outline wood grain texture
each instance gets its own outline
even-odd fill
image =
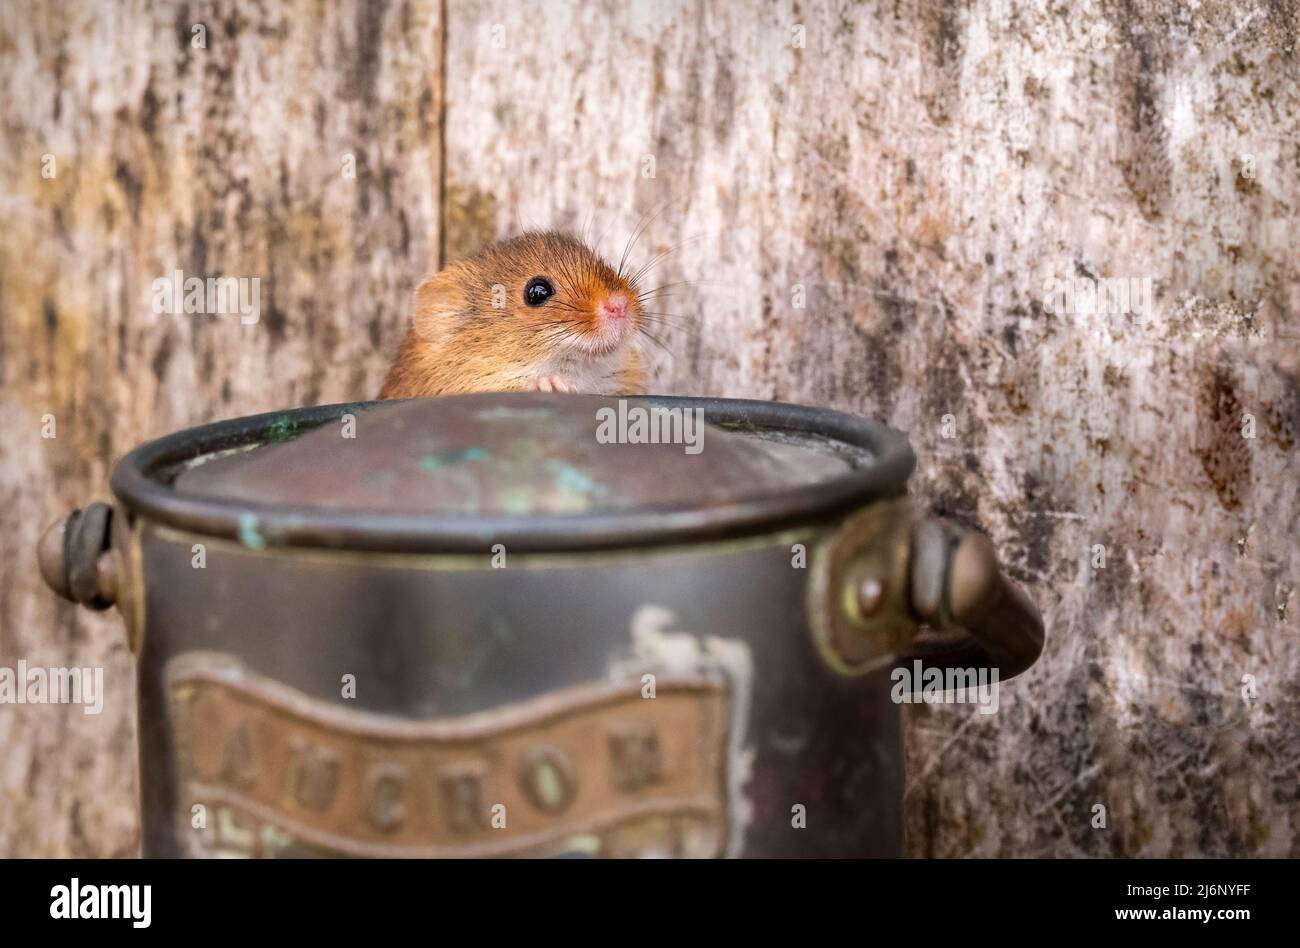
[[[111,462],[141,441],[201,422],[292,405],[346,400],[378,390],[386,348],[404,326],[411,289],[436,257],[439,209],[440,7],[438,2],[149,3],[31,2],[0,7],[0,84],[6,89],[0,149],[5,175],[0,253],[0,407],[9,422],[0,446],[0,665],[103,666],[107,702],[97,717],[68,706],[3,706],[0,718],[0,855],[123,855],[136,851],[134,673],[117,615],[97,616],[55,601],[37,575],[32,550],[42,527],[74,506],[105,496]],[[260,280],[260,319],[246,325],[233,315],[155,315],[151,282],[178,269],[188,276]],[[54,415],[57,437],[42,439],[42,417]],[[206,28],[206,47],[193,46],[196,23]],[[55,176],[43,177],[43,155],[53,155]]]
[[[1294,223],[1300,203],[1300,92],[1295,4],[1076,3],[1052,12],[1021,3],[681,3],[455,3],[448,14],[446,244],[452,254],[527,225],[611,228],[601,249],[617,257],[637,222],[658,213],[637,246],[637,260],[695,237],[656,270],[662,283],[697,280],[667,301],[697,332],[671,334],[675,360],[659,359],[651,390],[805,401],[855,411],[907,430],[920,458],[915,494],[930,508],[987,531],[1046,612],[1050,642],[1037,667],[1003,690],[1000,713],[982,717],[961,706],[908,708],[908,851],[916,855],[1300,855],[1300,768],[1296,429],[1300,426],[1300,276]],[[1150,277],[1155,297],[1146,323],[1045,306],[1048,279]],[[1243,700],[1244,675],[1255,676],[1257,698]],[[1094,805],[1106,807],[1107,828],[1093,828]],[[1257,437],[1242,438],[1245,414],[1256,418]],[[1092,567],[1095,545],[1104,546],[1105,569]]]
[[[0,443],[0,662],[105,666],[109,702],[97,718],[70,708],[0,708],[0,854],[127,854],[135,849],[132,669],[116,621],[53,604],[30,559],[38,529],[65,509],[105,493],[110,462],[143,439],[210,418],[373,393],[399,337],[408,294],[432,255],[452,259],[526,225],[586,228],[615,259],[638,222],[653,217],[633,254],[638,262],[689,239],[655,269],[659,283],[691,280],[663,302],[690,327],[666,335],[673,359],[656,350],[652,390],[801,401],[860,412],[908,431],[920,461],[914,489],[922,505],[987,531],[1047,614],[1049,646],[1036,668],[1003,689],[997,715],[952,706],[908,708],[908,851],[916,855],[1300,855],[1300,562],[1295,432],[1300,428],[1300,273],[1294,224],[1300,204],[1300,74],[1295,3],[1094,2],[1053,8],[1018,2],[460,2],[396,2],[47,5],[29,0],[0,7],[0,155],[6,175],[0,248],[0,404],[10,425]],[[262,278],[263,318],[247,328],[230,319],[152,318],[149,282],[179,267],[187,274]],[[1047,280],[1149,276],[1156,296],[1146,324],[1044,306]],[[191,24],[207,24],[207,50],[189,47]],[[58,438],[39,437],[43,414],[56,415]],[[357,156],[356,180],[339,174],[345,153]],[[40,177],[45,153],[57,156],[58,177]],[[1243,415],[1256,419],[1256,438],[1241,437]],[[1107,807],[1106,829],[1091,826],[1096,805]],[[438,53],[445,39],[445,108]]]

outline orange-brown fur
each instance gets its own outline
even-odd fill
[[[415,294],[412,321],[378,397],[387,399],[487,391],[549,389],[548,366],[573,364],[575,380],[589,367],[593,377],[583,379],[607,394],[636,394],[644,390],[645,370],[635,342],[643,320],[636,287],[574,237],[557,233],[532,233],[491,245],[422,282]],[[630,304],[630,332],[614,352],[593,356],[575,347],[575,340],[594,341],[601,326],[595,308],[611,293],[624,293]],[[530,307],[523,302],[524,286],[536,275],[549,278],[556,294],[542,306]],[[495,299],[503,303],[501,309],[494,306],[494,287],[499,286]]]

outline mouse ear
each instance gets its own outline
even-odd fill
[[[437,340],[445,337],[448,330],[467,313],[470,308],[454,265],[422,281],[414,293],[413,314],[413,325],[417,333],[430,340]]]

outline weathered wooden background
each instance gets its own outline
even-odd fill
[[[908,430],[920,459],[915,491],[928,506],[987,530],[1048,615],[1048,651],[989,717],[958,707],[908,709],[908,850],[915,855],[1300,855],[1300,473],[1295,444],[1300,422],[1300,72],[1296,2],[1176,2],[687,2],[120,2],[9,0],[0,7],[0,166],[5,177],[0,234],[0,664],[104,665],[109,696],[99,717],[72,707],[0,707],[0,855],[122,855],[136,852],[133,670],[117,621],[58,604],[39,582],[31,552],[41,527],[66,509],[104,495],[111,462],[138,442],[206,419],[374,394],[404,319],[407,294],[424,269],[526,225],[587,226],[616,257],[635,224],[657,213],[637,248],[641,259],[691,239],[657,268],[662,283],[684,280],[666,307],[690,322],[655,368],[656,390],[803,401],[856,411]],[[262,320],[153,316],[149,284],[178,268],[188,275],[261,278]],[[1155,298],[1145,323],[1044,305],[1047,280],[1149,277]],[[58,437],[42,438],[43,416],[54,415]]]

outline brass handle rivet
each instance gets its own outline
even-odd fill
[[[886,585],[883,579],[873,574],[864,578],[858,583],[856,591],[859,614],[865,617],[873,615],[880,609],[885,599]]]

